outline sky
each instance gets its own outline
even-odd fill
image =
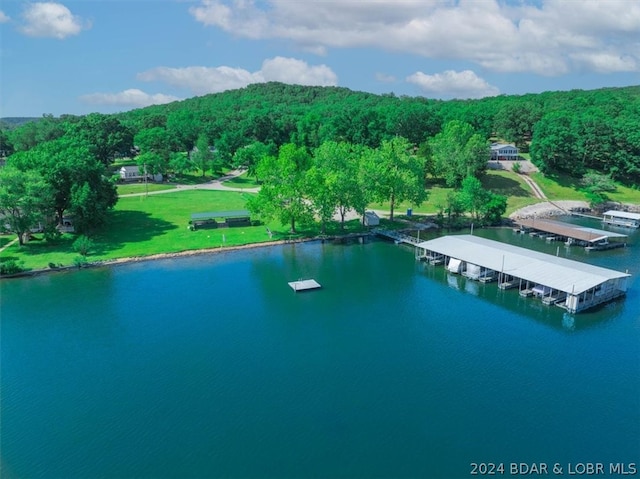
[[[640,84],[640,0],[85,0],[41,1],[3,0],[0,4],[0,117],[101,113],[111,113],[244,87],[250,84],[271,81],[305,85],[338,86],[358,91],[445,99],[533,93],[552,90],[591,89]]]

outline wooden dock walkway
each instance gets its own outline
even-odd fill
[[[388,230],[380,228],[376,228],[372,230],[372,233],[392,240],[398,244],[408,244],[414,246],[418,245],[421,241],[419,239],[413,236],[396,231],[392,230]]]

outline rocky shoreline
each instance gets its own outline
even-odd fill
[[[509,218],[513,220],[522,219],[527,219],[537,217],[547,217],[560,216],[570,214],[573,212],[587,212],[591,211],[589,204],[584,201],[573,201],[565,200],[551,202],[549,201],[538,203],[521,208],[510,215]]]

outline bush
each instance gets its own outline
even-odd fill
[[[49,225],[45,228],[44,233],[44,238],[48,243],[57,244],[59,241],[62,235],[60,231],[52,225]]]
[[[87,256],[90,249],[94,246],[94,242],[91,239],[84,235],[80,235],[74,242],[72,246],[73,246],[74,251],[78,252],[82,257]]]
[[[21,262],[14,260],[7,260],[0,263],[0,275],[9,275],[19,273],[25,270],[21,265]]]
[[[82,268],[82,267],[87,265],[88,262],[85,256],[78,256],[74,258],[74,265],[78,267],[78,268]]]
[[[515,173],[520,173],[521,171],[521,163],[517,161],[515,161],[512,166],[512,171]]]

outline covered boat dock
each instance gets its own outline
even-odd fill
[[[191,214],[190,229],[194,230],[198,229],[207,228],[234,227],[235,226],[251,226],[250,212],[246,210],[235,210],[233,211],[221,211],[197,213]]]
[[[640,214],[622,211],[609,210],[603,214],[603,222],[607,224],[618,226],[628,227],[633,228],[640,228]]]
[[[471,235],[453,235],[422,242],[417,245],[419,258],[442,257],[446,266],[449,271],[464,274],[469,271],[468,277],[472,279],[492,278],[497,280],[501,289],[518,288],[522,296],[537,296],[546,304],[557,304],[572,313],[580,312],[623,295],[626,293],[629,274],[574,261]]]
[[[585,247],[591,250],[608,249],[625,246],[628,238],[628,235],[556,221],[545,219],[520,219],[514,222],[520,227],[519,232],[526,233],[544,238],[549,241],[554,240],[564,241],[566,245],[571,245],[576,244]]]

